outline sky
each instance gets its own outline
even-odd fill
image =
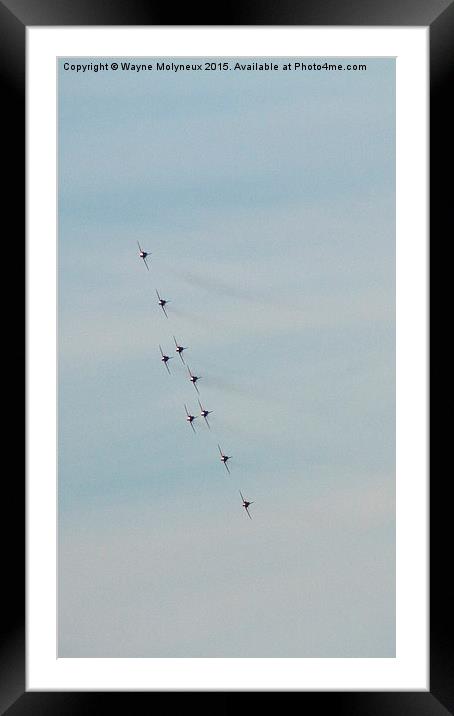
[[[59,382],[58,387],[58,656],[72,657],[395,657],[395,60],[366,58],[367,72],[80,72],[64,71],[61,58],[58,75],[58,257]],[[184,403],[197,416],[197,395],[174,348],[173,335],[186,347],[185,361],[200,378],[200,400],[210,411],[210,429],[198,417],[194,435],[185,419]],[[155,289],[169,301],[167,319],[157,304]],[[219,459],[218,443],[231,458],[229,475]],[[160,360],[159,345],[171,356],[169,376]],[[148,252],[149,272],[138,255],[137,242]],[[248,520],[238,491],[253,502]]]

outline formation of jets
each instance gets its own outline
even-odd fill
[[[186,404],[184,404],[186,419],[195,435],[196,431],[193,423],[199,417],[203,418],[209,430],[212,430],[208,421],[208,416],[215,411],[204,408],[199,397],[198,402],[200,410],[200,415],[198,416],[190,413]],[[201,395],[196,383],[203,377],[193,374],[190,368],[185,362],[183,355],[183,351],[187,350],[189,346],[184,346],[179,344],[175,336],[173,336],[176,352],[187,369],[188,373],[188,379],[193,385],[198,394]],[[230,476],[230,470],[227,462],[233,457],[224,453],[218,443],[218,447],[220,459]],[[161,297],[157,289],[155,291],[158,299],[157,303],[162,310],[166,318],[169,318],[165,307],[170,301]],[[161,345],[159,345],[161,359],[169,375],[171,375],[168,363],[173,357],[164,353]],[[142,249],[138,241],[139,255],[149,272],[149,267],[147,262],[147,258],[151,253]],[[253,502],[245,499],[240,490],[239,492],[242,500],[242,504],[249,518],[252,519],[251,515],[249,511],[249,507]]]

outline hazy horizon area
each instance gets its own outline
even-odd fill
[[[395,657],[395,59],[366,59],[366,72],[189,72],[185,73],[67,72],[60,58],[58,76],[59,280],[58,657]],[[198,396],[175,349],[173,335],[186,347],[185,362],[200,377]],[[210,431],[200,417],[194,422],[195,436],[186,421],[184,405],[198,416],[197,397],[209,411]],[[172,357],[169,376],[160,359],[159,344]],[[167,320],[157,304],[156,290],[169,301]],[[229,475],[219,459],[218,445],[231,457]],[[148,252],[149,272],[138,254],[137,241]],[[253,502],[248,520],[238,491]]]

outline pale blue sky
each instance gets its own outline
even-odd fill
[[[69,73],[59,67],[59,656],[393,657],[395,646],[395,60],[367,59],[368,72],[316,73]],[[173,352],[173,333],[187,347],[186,361],[198,375],[202,401],[211,410],[211,432],[197,419],[195,436],[185,421],[184,402],[195,413],[198,397],[177,357],[170,362],[171,377],[161,365],[158,344]],[[230,477],[218,459],[217,442],[232,456]],[[137,254],[137,240],[152,253],[149,274]],[[156,304],[155,288],[170,301],[167,321]],[[253,501],[251,522],[243,512],[238,490]]]

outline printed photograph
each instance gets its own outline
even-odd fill
[[[395,371],[396,130],[395,58],[349,57],[157,57],[61,57],[58,61],[58,616],[58,657],[205,658],[396,658]]]

